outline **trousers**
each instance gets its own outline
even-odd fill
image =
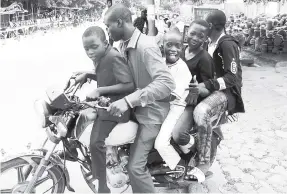
[[[161,128],[161,124],[139,124],[139,126],[136,137],[134,142],[131,146],[130,151],[129,162],[127,167],[130,179],[130,183],[132,187],[133,193],[156,193],[152,178],[148,169],[146,166],[149,153],[153,147],[156,138]]]
[[[170,143],[174,128],[176,126],[177,122],[182,115],[185,109],[185,106],[178,105],[174,104],[171,104],[169,113],[168,114],[162,125],[159,133],[155,141],[155,148],[159,153],[160,155],[172,171],[173,170],[174,170],[181,159],[181,158],[178,153]]]
[[[194,106],[186,106],[184,111],[180,118],[178,120],[174,128],[172,133],[172,137],[175,142],[176,143],[181,146],[183,146],[187,145],[190,141],[190,136],[189,132],[193,127],[194,123],[193,116]]]
[[[97,118],[94,123],[90,138],[90,146],[92,165],[92,170],[93,178],[99,180],[99,185],[98,192],[101,193],[108,193],[110,192],[107,185],[106,174],[106,151],[105,140],[109,135],[109,134],[112,130],[118,123],[113,121],[103,120]]]
[[[195,107],[194,114],[194,119],[198,132],[198,140],[197,147],[199,159],[199,165],[208,163],[210,160],[211,140],[213,131],[212,128],[212,123],[213,121],[218,119],[223,114],[224,114],[227,109],[227,98],[225,94],[221,91],[216,91],[202,101]]]

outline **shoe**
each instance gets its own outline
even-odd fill
[[[190,167],[192,168],[188,169],[184,178],[186,180],[192,181],[196,181],[200,183],[205,181],[205,177],[206,179],[205,175],[199,168],[195,167]]]
[[[194,181],[202,182],[206,180],[206,178],[212,178],[210,177],[214,174],[212,172],[208,171],[210,167],[210,164],[208,163],[204,164],[201,164],[196,167],[189,167],[189,168],[186,173],[187,180],[191,180],[190,179]]]

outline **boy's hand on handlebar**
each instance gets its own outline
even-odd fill
[[[81,88],[83,84],[87,81],[87,74],[85,73],[84,73],[77,75],[77,77],[75,79],[75,84],[76,86],[79,82],[80,84],[80,88]]]
[[[74,87],[72,86],[76,86],[79,82],[80,83],[79,88],[81,88],[83,84],[87,81],[87,74],[85,73],[78,73],[74,75],[73,74],[72,78],[69,79],[64,89],[64,91],[69,90],[67,89]]]

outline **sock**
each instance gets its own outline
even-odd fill
[[[188,144],[183,146],[180,145],[181,150],[186,154],[189,153],[191,147],[194,145],[195,141],[193,136],[191,134],[190,136],[190,140]]]

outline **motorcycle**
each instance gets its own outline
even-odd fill
[[[102,97],[93,102],[81,101],[75,94],[79,87],[78,85],[63,91],[49,90],[45,91],[49,100],[37,101],[36,105],[39,115],[42,119],[42,127],[46,130],[47,137],[40,149],[32,150],[27,153],[8,157],[1,161],[1,176],[12,169],[16,169],[18,174],[18,183],[10,189],[1,189],[0,193],[35,193],[38,186],[52,178],[52,185],[45,193],[49,191],[52,193],[64,193],[66,187],[70,192],[75,192],[70,183],[69,171],[66,167],[66,157],[62,158],[55,150],[58,145],[62,142],[64,152],[70,152],[73,158],[80,163],[80,169],[87,184],[94,193],[97,193],[97,185],[95,185],[91,170],[91,157],[88,144],[80,141],[80,135],[87,131],[75,126],[79,120],[80,111],[90,108],[97,110],[101,109],[105,110],[110,103],[108,98]],[[127,190],[129,186],[129,176],[126,168],[129,157],[129,147],[132,144],[137,132],[137,122],[130,121],[127,123],[121,123],[116,126],[105,141],[107,149],[107,163],[106,167],[107,173],[107,181],[110,188],[120,188],[123,192]],[[191,150],[188,154],[184,154],[179,147],[171,139],[171,143],[181,156],[182,160],[175,170],[171,170],[165,166],[164,162],[158,153],[155,149],[151,151],[148,158],[147,167],[152,175],[155,187],[168,187],[173,188],[186,187],[195,182],[200,182],[200,175],[196,178],[186,175],[187,168],[194,168],[197,164],[197,156],[196,145],[192,146]],[[219,119],[212,121],[214,122],[211,151],[211,164],[214,161],[219,143],[224,138],[219,125],[226,122],[226,116],[224,113]],[[73,155],[70,151],[71,146],[80,151],[81,156]],[[46,149],[45,147],[48,141],[52,144],[52,149]],[[190,134],[197,138],[195,129],[191,129]],[[129,131],[123,135],[122,131]]]

